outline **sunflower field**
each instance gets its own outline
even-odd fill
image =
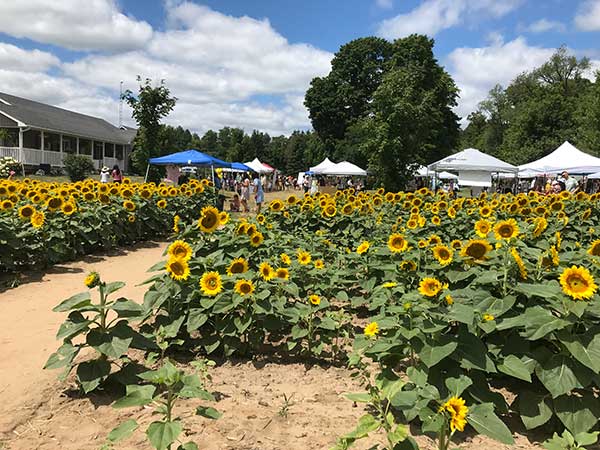
[[[199,181],[195,180],[178,187],[168,187],[163,185],[132,183],[127,179],[121,184],[104,184],[91,180],[73,183],[51,183],[24,179],[17,181],[0,180],[0,272],[19,271],[30,268],[47,266],[104,248],[109,248],[166,235],[172,232],[175,216],[182,218],[195,217],[201,207],[214,202],[216,195],[208,180]]]
[[[600,299],[596,282],[600,276],[600,241],[597,231],[600,195],[497,195],[454,199],[425,189],[414,193],[355,193],[351,190],[271,201],[266,212],[249,219],[230,220],[228,215],[206,206],[198,219],[182,219],[164,260],[156,264],[140,312],[140,333],[149,338],[167,334],[172,350],[222,356],[265,354],[347,364],[364,384],[365,392],[348,394],[349,401],[368,404],[357,428],[339,439],[334,449],[348,449],[355,441],[383,431],[389,449],[418,449],[408,432],[408,423],[437,435],[440,449],[447,449],[452,435],[471,428],[506,444],[514,443],[506,418],[517,416],[525,429],[539,429],[542,433],[564,432],[552,438],[586,445],[596,441],[600,411]]]

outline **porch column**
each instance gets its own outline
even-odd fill
[[[60,157],[59,162],[60,160],[60,167],[64,166],[63,165],[63,134],[59,134],[59,138],[60,142],[59,147]]]
[[[102,157],[101,161],[100,168],[104,165],[105,151],[106,147],[106,143],[104,142],[102,142]]]
[[[19,161],[23,164],[25,163],[24,158],[24,150],[23,152],[24,143],[23,128],[19,127]]]
[[[80,138],[76,137],[76,154],[80,155],[79,143],[79,139]]]
[[[40,131],[41,135],[41,147],[42,155],[41,162],[44,163],[45,163],[45,146],[44,131],[42,130]]]

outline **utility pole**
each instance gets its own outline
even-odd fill
[[[122,126],[123,103],[123,81],[120,81],[120,94],[119,101],[118,120],[118,125],[120,129]]]

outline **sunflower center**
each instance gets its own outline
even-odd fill
[[[587,290],[588,286],[587,281],[577,275],[572,275],[567,278],[567,283],[571,289],[572,290],[576,292],[583,292],[583,291]]]
[[[467,255],[476,259],[482,259],[486,252],[486,249],[484,245],[477,243],[473,244],[471,244],[467,249],[466,251]]]

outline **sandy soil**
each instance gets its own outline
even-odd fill
[[[58,266],[44,274],[33,274],[28,282],[14,289],[0,293],[0,342],[2,353],[0,360],[0,448],[13,450],[52,449],[76,450],[99,449],[111,429],[128,418],[136,418],[142,427],[131,437],[116,447],[123,450],[149,449],[143,431],[154,419],[149,408],[113,409],[110,405],[114,399],[110,394],[93,395],[84,398],[78,397],[72,378],[64,382],[56,381],[57,371],[43,371],[42,367],[48,356],[59,345],[54,336],[65,315],[50,311],[61,300],[83,290],[83,279],[88,271],[97,270],[106,281],[123,280],[128,284],[120,293],[140,302],[146,287],[136,285],[148,278],[147,268],[160,259],[166,243],[147,243],[132,249],[102,256],[87,257],[82,261]],[[213,382],[209,387],[219,400],[213,406],[223,413],[222,419],[211,421],[194,415],[195,408],[204,402],[190,399],[179,406],[177,412],[184,422],[184,441],[193,440],[202,448],[212,450],[284,450],[326,449],[333,445],[337,437],[351,430],[365,410],[342,397],[341,393],[361,391],[344,368],[309,366],[301,364],[279,364],[267,361],[228,361],[212,369]],[[457,443],[461,449],[540,449],[522,435],[515,435],[517,444],[511,447],[499,444],[486,438],[463,435],[464,441]],[[434,450],[433,441],[425,436],[417,436],[422,449]],[[285,403],[284,394],[291,399],[287,415],[280,414]],[[356,445],[356,449],[366,449],[376,443],[377,439]]]

